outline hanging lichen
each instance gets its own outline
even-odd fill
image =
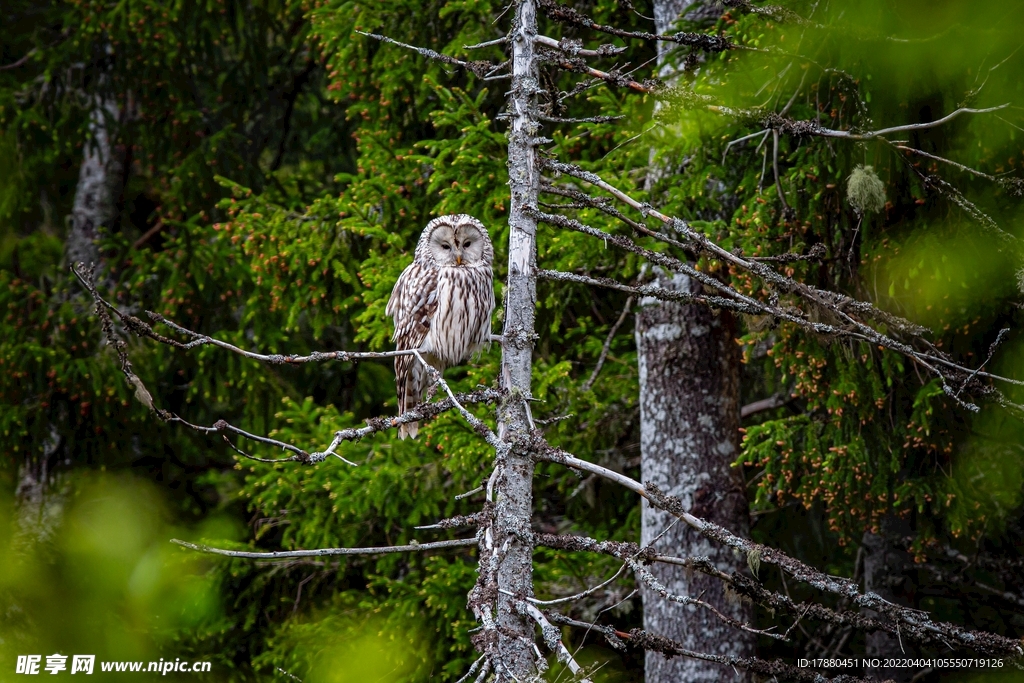
[[[853,171],[848,179],[847,198],[852,207],[859,213],[880,211],[885,205],[886,200],[885,191],[885,186],[874,170],[872,166],[858,165]]]

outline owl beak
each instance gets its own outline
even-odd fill
[[[457,265],[461,266],[462,262],[462,258],[461,254],[457,255],[456,255],[455,259]]]

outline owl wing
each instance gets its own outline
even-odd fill
[[[394,318],[395,330],[392,338],[397,350],[419,349],[428,335],[432,319],[438,307],[437,292],[438,270],[435,266],[415,260],[403,272],[394,286],[385,313]],[[426,371],[414,356],[399,356],[395,358],[396,386],[398,401],[398,413],[402,414],[419,403],[426,383]],[[415,422],[400,426],[399,434],[402,439],[407,435],[415,437],[418,427]]]

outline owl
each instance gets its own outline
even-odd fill
[[[385,313],[394,319],[395,330],[392,339],[398,350],[417,349],[427,363],[441,372],[466,361],[491,338],[491,315],[495,307],[492,270],[493,248],[486,229],[476,218],[460,214],[436,217],[424,229],[417,245],[413,262],[404,270],[393,288]],[[400,356],[395,359],[396,384],[399,415],[419,404],[429,381],[428,372],[414,356]],[[418,423],[400,425],[399,438],[417,437]]]

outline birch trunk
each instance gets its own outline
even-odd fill
[[[90,115],[89,138],[83,144],[83,157],[65,244],[65,255],[69,265],[76,262],[99,263],[100,257],[95,241],[98,227],[111,224],[118,215],[117,205],[123,183],[123,158],[111,143],[111,126],[119,117],[118,107],[110,97],[96,96],[94,108]],[[40,454],[28,456],[19,469],[16,491],[19,543],[46,543],[60,522],[66,496],[57,473],[61,461],[68,455],[57,425],[51,422],[49,426],[50,433]],[[57,420],[68,420],[65,414]]]
[[[688,305],[644,299],[637,315],[636,329],[640,382],[642,480],[653,482],[681,500],[689,511],[745,537],[749,533],[748,508],[740,473],[730,466],[738,454],[740,357],[735,341],[735,322],[731,314],[699,305]],[[745,657],[753,656],[756,639],[723,623],[708,611],[669,602],[645,585],[642,589],[645,630],[674,639],[699,652]],[[744,571],[746,560],[721,547],[716,547],[665,512],[645,505],[642,514],[642,543],[679,556],[708,556],[723,572]],[[722,583],[674,565],[654,564],[649,569],[673,594],[700,596],[734,619],[747,623],[752,621],[753,609],[725,595]],[[690,658],[667,659],[659,653],[647,652],[644,677],[648,683],[687,683],[735,680],[738,675],[729,667]],[[669,33],[680,16],[690,8],[694,0],[654,0],[654,14],[657,33]],[[702,287],[681,274],[672,276],[655,269],[657,285],[671,289],[696,292]],[[659,42],[659,62],[664,63],[667,47]],[[663,66],[662,77],[671,76]]]
[[[530,680],[536,673],[533,645],[535,626],[518,601],[533,596],[531,527],[533,462],[529,450],[531,425],[527,400],[530,395],[536,297],[536,221],[527,211],[537,208],[539,177],[535,140],[538,132],[536,94],[539,82],[534,40],[537,33],[535,0],[517,0],[512,31],[512,84],[509,103],[511,123],[508,139],[508,167],[511,192],[508,272],[502,367],[505,386],[510,392],[509,398],[499,409],[499,435],[508,450],[498,452],[493,487],[488,493],[495,506],[493,527],[494,545],[498,552],[497,583],[497,639],[498,660],[494,665],[497,681]]]
[[[118,214],[117,205],[124,179],[123,156],[112,144],[112,126],[119,118],[119,110],[112,98],[97,95],[94,101],[95,105],[90,115],[89,138],[83,145],[83,157],[72,212],[69,218],[70,226],[65,245],[65,252],[69,265],[80,261],[88,264],[101,262],[96,242],[99,227],[111,225]]]

